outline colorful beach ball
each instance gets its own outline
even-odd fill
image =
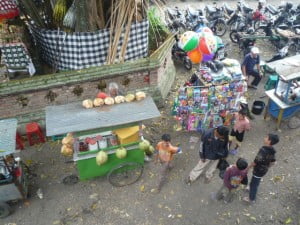
[[[187,54],[190,59],[193,63],[197,63],[196,64],[201,62],[202,60],[202,54],[199,50],[198,52],[198,49],[194,49],[196,50],[189,51]]]
[[[185,51],[187,52],[193,50],[197,47],[199,42],[199,38],[196,32],[192,31],[188,31],[184,33],[183,33],[180,38],[179,42],[179,46]]]
[[[209,33],[205,33],[204,37],[206,41],[207,46],[208,45],[211,50],[211,52],[215,53],[217,49],[218,45],[217,47],[217,41],[214,35]]]

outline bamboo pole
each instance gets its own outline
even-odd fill
[[[103,29],[105,26],[105,20],[103,8],[103,0],[98,0],[97,2],[96,0],[97,15],[98,15],[97,18],[98,18],[97,21],[96,20],[99,29]]]

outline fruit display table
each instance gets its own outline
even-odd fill
[[[72,132],[75,140],[74,147],[73,159],[77,162],[77,166],[80,180],[84,180],[99,176],[110,175],[117,168],[122,167],[121,171],[131,166],[136,163],[143,166],[144,158],[144,151],[140,150],[137,138],[142,136],[142,121],[161,116],[151,96],[144,99],[144,100],[126,103],[117,104],[108,106],[108,105],[96,108],[86,109],[82,107],[81,103],[75,103],[57,106],[48,106],[46,109],[46,130],[47,136],[60,135]],[[95,158],[99,151],[105,151],[108,156],[107,162],[101,166],[97,165]],[[116,156],[115,151],[122,146],[127,150],[127,156],[121,159]],[[124,143],[124,129],[129,127],[128,132],[132,132],[128,142]],[[137,127],[139,128],[139,136],[136,135]],[[122,133],[122,141],[117,140]],[[84,142],[88,142],[87,146]]]

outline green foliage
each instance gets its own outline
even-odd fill
[[[161,43],[163,43],[166,38],[168,35],[169,31],[167,27],[166,27],[164,23],[161,19],[157,12],[157,8],[156,7],[152,7],[147,11],[147,15],[149,20],[150,25],[149,30],[149,50],[150,54],[154,51],[159,47]]]

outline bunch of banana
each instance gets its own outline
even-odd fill
[[[54,5],[53,15],[54,21],[59,24],[62,23],[63,20],[66,14],[67,10],[67,0],[57,0],[55,6]]]

